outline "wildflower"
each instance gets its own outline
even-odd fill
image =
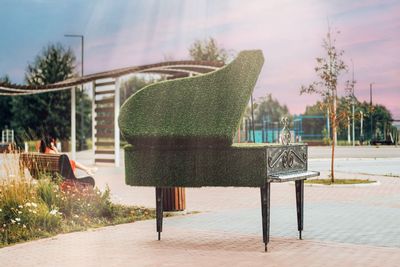
[[[34,209],[32,212],[32,213],[36,214],[37,213]]]
[[[80,217],[76,214],[75,213],[74,218],[78,218]]]
[[[15,220],[11,219],[11,223],[14,224],[15,224]]]
[[[23,228],[26,228],[26,226],[27,225],[23,224]]]
[[[3,227],[6,227],[8,225],[4,224],[3,223]]]
[[[57,215],[58,211],[57,209],[54,209],[49,212],[50,215],[55,215],[53,216]]]
[[[37,204],[32,202],[32,204],[31,202],[32,206],[36,208],[37,206]]]
[[[89,202],[87,205],[89,208],[91,206]]]
[[[2,209],[0,207],[0,212],[2,212]]]
[[[20,222],[22,220],[19,218],[15,218],[15,221]]]
[[[22,214],[22,211],[18,211],[18,214]]]
[[[30,207],[31,205],[30,201],[29,203],[28,201],[25,205],[26,207]]]

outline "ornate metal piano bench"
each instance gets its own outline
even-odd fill
[[[302,144],[289,145],[290,133],[286,130],[282,132],[282,144],[232,144],[233,137],[237,129],[247,105],[262,67],[264,60],[261,50],[242,51],[235,60],[220,69],[203,75],[155,83],[140,90],[129,98],[122,106],[119,118],[120,131],[129,144],[125,149],[125,183],[134,186],[152,186],[156,188],[156,211],[158,239],[160,240],[162,230],[163,206],[162,188],[171,187],[200,187],[204,186],[241,187],[257,187],[261,189],[261,197],[263,236],[266,251],[269,240],[270,208],[270,183],[275,182],[296,181],[297,216],[300,235],[303,228],[303,180],[309,177],[317,176],[318,172],[307,171],[307,146]]]

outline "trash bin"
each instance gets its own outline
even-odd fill
[[[186,209],[185,192],[185,188],[181,187],[172,187],[170,188],[163,188],[163,210],[166,211],[182,211]]]

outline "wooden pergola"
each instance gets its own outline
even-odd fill
[[[120,148],[120,133],[117,121],[120,107],[120,96],[121,78],[128,75],[140,73],[159,74],[164,75],[169,79],[173,79],[187,77],[211,72],[224,66],[223,62],[195,61],[172,61],[161,63],[129,67],[87,75],[66,80],[52,84],[36,86],[0,83],[0,97],[6,95],[11,96],[36,94],[66,90],[71,90],[71,155],[74,160],[76,156],[76,104],[75,91],[78,86],[89,85],[93,93],[92,104],[92,133],[93,153],[94,163],[114,163],[117,168],[120,164],[119,146]]]

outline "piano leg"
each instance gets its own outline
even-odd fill
[[[304,180],[297,180],[295,181],[296,195],[297,217],[298,228],[299,234],[299,238],[301,241],[302,237],[303,226],[304,210]]]
[[[163,213],[163,192],[162,188],[156,187],[156,221],[158,236],[158,240],[162,239],[161,238],[162,227]]]
[[[265,252],[267,252],[267,246],[269,242],[270,226],[270,182],[267,182],[264,186],[260,188],[261,194],[261,199],[262,219],[263,239],[263,241],[265,245]]]

